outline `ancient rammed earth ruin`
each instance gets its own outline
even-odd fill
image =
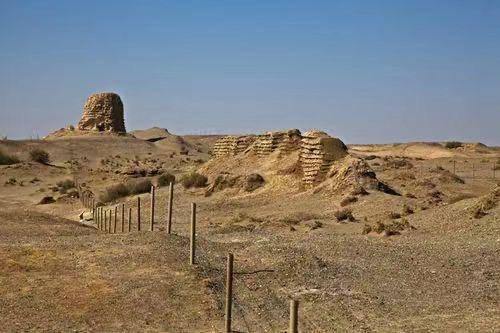
[[[262,135],[238,136],[227,136],[220,139],[216,142],[213,151],[216,158],[241,154],[253,153],[261,158],[277,151],[279,155],[286,155],[296,151],[300,151],[299,157],[299,161],[302,171],[302,180],[305,185],[315,185],[325,180],[328,172],[335,161],[347,156],[347,148],[341,140],[330,136],[324,132],[318,131],[307,131],[303,136],[297,128],[292,130],[277,132],[268,132]]]
[[[87,131],[96,131],[101,132],[105,131],[112,132],[126,132],[124,121],[124,111],[123,104],[119,95],[115,93],[97,93],[91,95],[87,100],[84,106],[82,117],[77,126],[78,130]]]

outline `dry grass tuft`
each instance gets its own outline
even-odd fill
[[[346,221],[346,220],[351,222],[355,221],[355,219],[350,209],[343,209],[335,212],[334,215],[338,222]]]
[[[20,161],[16,156],[7,154],[0,150],[0,165],[10,165],[20,163]]]
[[[208,178],[205,176],[196,172],[192,172],[188,174],[187,174],[182,177],[181,182],[184,188],[188,189],[189,188],[202,188],[207,186]]]
[[[169,173],[165,173],[160,176],[159,176],[157,181],[157,185],[161,187],[163,186],[167,186],[171,183],[174,183],[175,181],[175,176]]]
[[[353,196],[348,196],[344,198],[343,198],[340,203],[340,206],[343,207],[355,202],[358,200],[357,197]]]
[[[110,186],[106,188],[99,198],[101,202],[111,202],[123,197],[136,194],[146,193],[150,191],[152,184],[148,178],[144,180],[136,181],[131,181],[126,183],[122,183]]]
[[[48,152],[42,149],[36,148],[30,151],[30,159],[35,162],[43,164],[49,164],[50,162],[50,156]]]

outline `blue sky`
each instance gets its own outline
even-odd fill
[[[0,1],[0,134],[15,138],[41,135],[79,120],[86,97],[93,92],[112,91],[119,93],[124,101],[127,129],[161,126],[175,133],[245,133],[288,128],[320,128],[351,143],[457,139],[500,145],[500,0],[413,1],[236,1]]]

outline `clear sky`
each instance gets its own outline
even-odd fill
[[[87,96],[93,92],[112,91],[119,93],[124,101],[127,128],[167,127],[173,133],[245,133],[288,128],[320,128],[350,143],[395,142],[425,140],[465,140],[500,145],[500,0],[487,0],[299,1],[288,0],[218,1],[200,0],[156,1],[28,1],[0,0],[0,134],[15,138],[44,135],[53,130],[78,121]]]

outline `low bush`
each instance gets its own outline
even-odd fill
[[[370,234],[368,233],[372,232],[372,227],[368,224],[364,224],[362,232],[362,234]]]
[[[107,187],[104,191],[100,196],[100,201],[105,202],[110,202],[129,195],[129,191],[126,185],[122,183],[118,184]]]
[[[343,210],[336,211],[334,214],[335,217],[339,222],[348,220],[352,222],[356,220],[355,219],[350,209],[341,209]]]
[[[49,164],[50,162],[50,157],[49,153],[42,149],[36,148],[30,151],[30,159],[35,162],[43,164]]]
[[[125,183],[121,183],[107,187],[104,191],[99,198],[101,202],[110,202],[126,196],[131,195],[145,193],[150,192],[152,184],[150,180],[141,180],[139,181],[132,181]]]
[[[403,207],[403,211],[402,211],[405,216],[413,214],[414,212],[413,208],[412,208],[408,205],[405,204]]]
[[[73,180],[69,179],[61,181],[60,181],[56,183],[57,187],[60,189],[62,189],[67,190],[75,187],[75,184]]]
[[[450,149],[455,149],[463,146],[464,145],[460,142],[456,141],[450,141],[445,143],[445,148]]]
[[[245,180],[245,191],[250,192],[251,192],[264,185],[265,181],[263,177],[260,175],[255,173],[247,176]]]
[[[0,165],[10,165],[15,164],[20,162],[20,160],[15,156],[7,154],[0,150]]]
[[[7,185],[13,185],[17,184],[17,179],[13,177],[10,177],[9,180],[8,180],[4,183]]]
[[[200,188],[205,187],[207,186],[208,178],[205,176],[195,172],[190,172],[192,173],[187,174],[182,177],[181,182],[184,188]]]
[[[358,184],[356,184],[353,189],[351,193],[351,195],[368,195],[369,193],[364,187]]]
[[[139,194],[146,193],[150,191],[151,191],[152,184],[151,180],[147,179],[142,179],[144,180],[135,181],[131,181],[126,184],[130,194]]]
[[[401,218],[401,214],[400,214],[396,212],[390,212],[389,215],[390,218],[393,219],[397,219]]]
[[[160,176],[159,176],[157,181],[157,185],[161,187],[163,186],[167,186],[171,183],[174,183],[175,181],[175,176],[169,173],[165,173]]]
[[[323,218],[322,217],[322,216],[315,214],[307,212],[296,212],[287,215],[279,219],[278,222],[283,223],[289,225],[295,225],[300,223],[301,222],[314,220]]]
[[[341,206],[343,207],[355,202],[358,200],[357,197],[353,196],[347,196],[341,200],[340,205]]]

